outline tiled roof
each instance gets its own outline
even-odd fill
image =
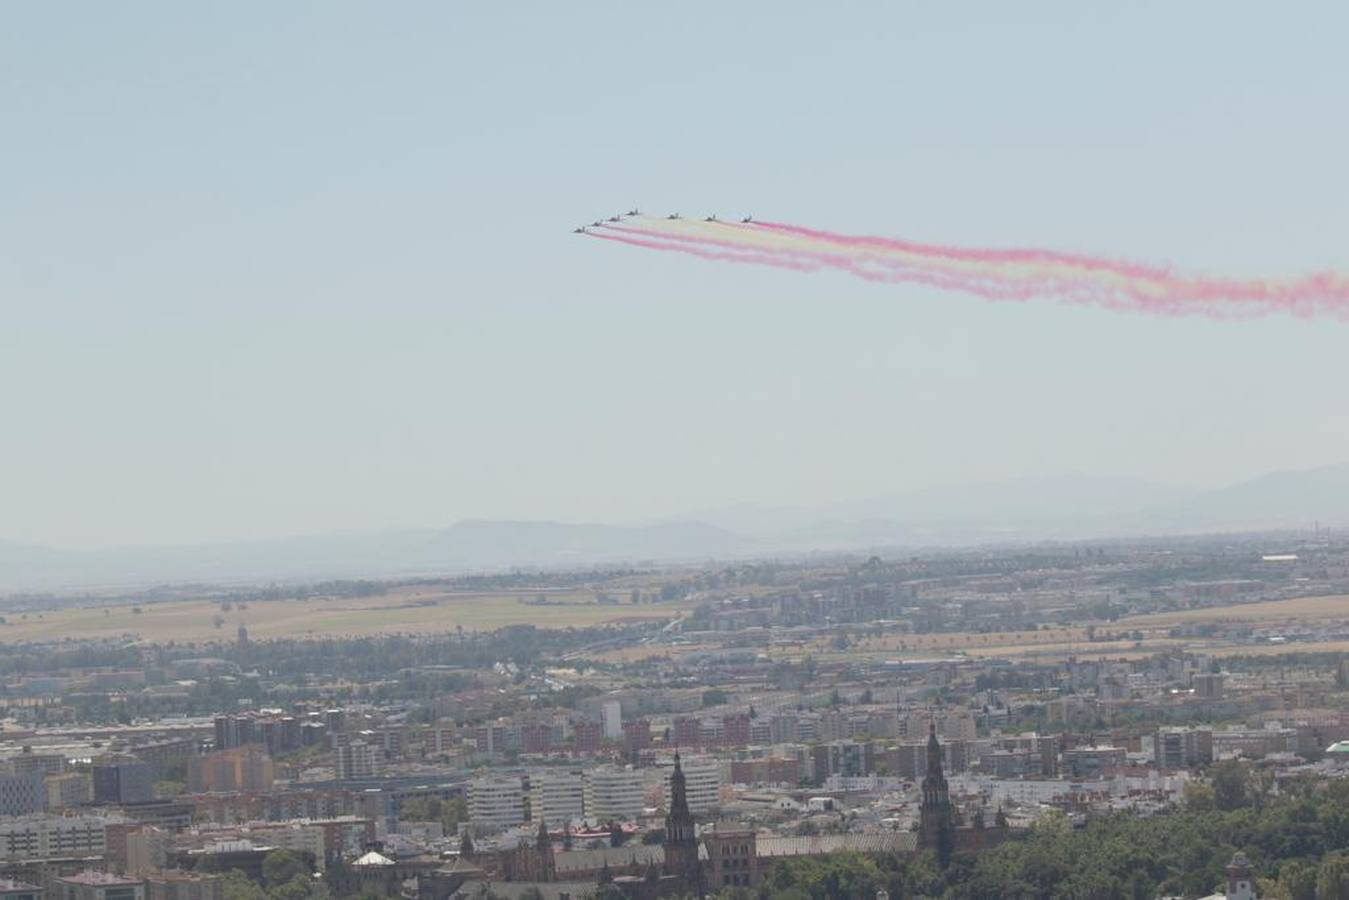
[[[915,852],[917,845],[917,836],[914,832],[897,831],[867,834],[824,835],[807,837],[759,837],[756,843],[758,857],[765,858],[811,855],[820,855],[847,850],[868,853],[882,853],[887,852],[902,853]]]

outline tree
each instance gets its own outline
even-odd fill
[[[466,828],[462,835],[460,845],[460,855],[464,857],[472,856],[475,850],[471,834]]]
[[[300,855],[287,849],[278,849],[269,853],[264,857],[262,867],[263,878],[266,885],[272,887],[284,884],[290,881],[297,875],[307,876],[309,872],[309,867]]]
[[[1349,900],[1349,855],[1335,853],[1326,856],[1319,868],[1316,884],[1315,900]]]
[[[1250,779],[1246,767],[1236,760],[1225,760],[1212,766],[1210,770],[1210,781],[1213,791],[1215,805],[1220,810],[1233,810],[1243,808],[1251,802]]]
[[[1316,900],[1316,893],[1319,871],[1317,865],[1295,860],[1287,863],[1281,867],[1277,881],[1277,894],[1287,900]]]
[[[331,896],[325,884],[320,880],[306,874],[298,874],[286,883],[273,888],[267,892],[268,900],[331,900]]]
[[[1216,807],[1214,790],[1212,786],[1198,782],[1191,782],[1185,786],[1183,793],[1185,808],[1191,812],[1212,812]]]
[[[184,782],[171,780],[162,780],[154,783],[153,790],[156,797],[161,798],[171,798],[183,793],[185,790]]]
[[[441,803],[440,809],[440,820],[445,831],[451,833],[458,830],[459,826],[469,820],[468,807],[466,798],[460,795],[456,795]]]
[[[221,881],[221,900],[267,900],[267,895],[261,886],[251,880],[242,872],[238,870],[232,869],[223,874]]]

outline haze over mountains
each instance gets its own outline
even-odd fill
[[[563,566],[610,562],[679,561],[818,551],[875,550],[1018,541],[1084,539],[1141,535],[1291,529],[1349,525],[1349,464],[1307,470],[1274,472],[1217,490],[1189,491],[1133,479],[1072,476],[949,486],[814,507],[741,506],[698,511],[666,521],[632,525],[466,520],[445,528],[353,534],[328,534],[232,543],[72,551],[0,541],[0,592],[107,586],[126,587],[176,581],[222,582],[414,575],[515,566]]]

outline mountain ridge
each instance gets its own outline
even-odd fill
[[[1193,491],[1127,478],[1076,475],[947,486],[821,505],[762,507],[747,504],[637,524],[527,520],[463,519],[443,528],[312,535],[193,545],[67,550],[0,539],[0,592],[107,587],[136,587],[173,582],[247,583],[268,580],[319,580],[348,577],[403,577],[511,567],[565,567],[604,563],[675,563],[793,553],[972,545],[983,543],[1249,531],[1349,525],[1349,463],[1301,470],[1276,470],[1219,488]]]

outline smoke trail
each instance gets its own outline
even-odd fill
[[[991,262],[1064,264],[1089,270],[1112,271],[1128,277],[1162,279],[1171,278],[1171,271],[1167,268],[1039,249],[1021,248],[1004,249],[968,248],[918,243],[895,238],[847,235],[776,222],[756,222],[753,227],[796,235],[848,246],[881,248],[925,256],[984,263]]]
[[[998,301],[1024,301],[1039,297],[1066,303],[1171,316],[1200,315],[1218,319],[1249,317],[1279,311],[1306,318],[1320,316],[1349,319],[1349,278],[1328,271],[1285,282],[1204,278],[1180,275],[1169,268],[1041,249],[979,249],[926,244],[892,238],[848,235],[774,222],[748,224],[641,218],[639,223],[605,225],[605,233],[587,232],[593,236],[648,248],[684,253],[706,259],[806,271],[834,269],[871,282],[917,284]]]
[[[705,259],[756,265],[773,266],[807,272],[817,271],[820,267],[801,262],[795,262],[757,254],[724,253],[697,247],[653,240],[645,240],[587,230],[584,235],[594,238],[624,243],[645,248],[684,253]]]

